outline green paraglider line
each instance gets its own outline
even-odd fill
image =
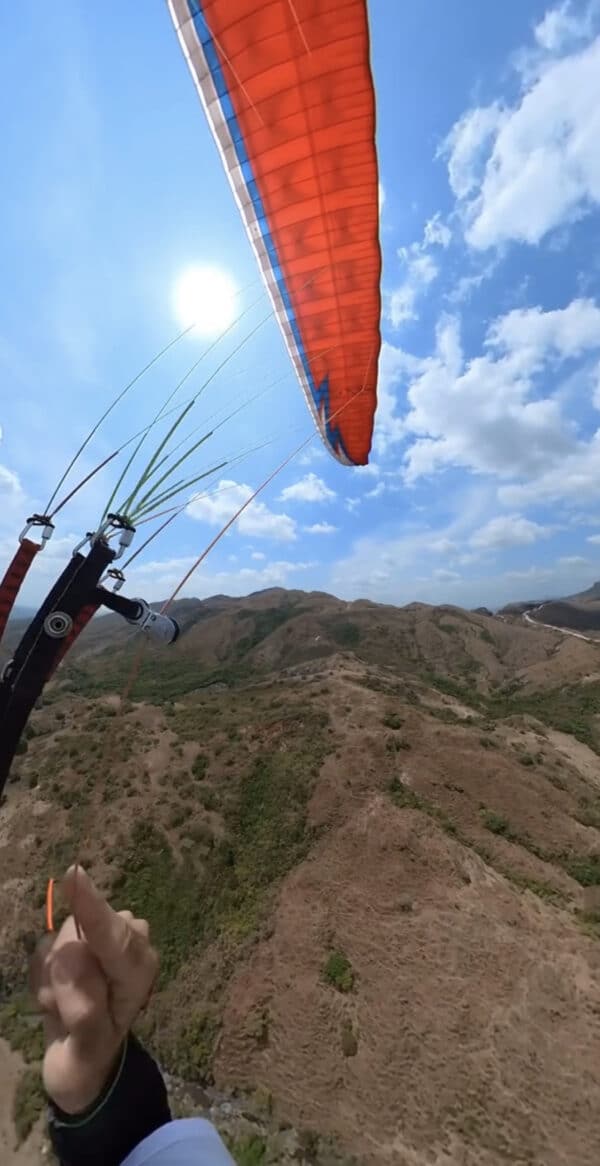
[[[189,369],[171,392],[149,425],[141,434],[138,444],[131,455],[115,486],[102,516],[102,522],[113,507],[115,499],[124,480],[148,434],[165,414],[166,407],[171,401],[180,389],[202,362],[218,344],[244,317],[251,310],[262,300],[263,294],[257,299],[252,302],[208,347]],[[244,339],[242,343],[235,348],[228,359],[232,358],[252,336],[258,328],[254,328]],[[194,403],[214,377],[215,373],[201,387],[191,400],[190,405]],[[142,486],[149,471],[148,465],[145,472],[135,488],[134,492]],[[216,371],[218,371],[227,363],[227,359]],[[270,312],[265,321],[272,316],[274,312]],[[134,500],[131,496],[126,505]],[[149,466],[154,464],[153,458]]]
[[[193,322],[175,336],[144,365],[116,396],[94,425],[80,445],[57,483],[45,509],[45,513],[49,513],[56,497],[71,471],[88,445],[104,422],[120,402],[148,371],[186,336],[193,332],[197,326],[197,322]],[[108,458],[94,471],[83,480],[78,487],[67,496],[65,502],[69,500],[77,490],[89,480],[91,476],[106,464],[115,454]],[[240,296],[245,292],[263,281],[259,278],[241,288],[236,292],[236,296]],[[62,502],[54,511],[55,514],[66,503]],[[261,297],[253,302],[253,306],[264,297],[264,290]],[[237,319],[242,319],[243,312]]]
[[[146,514],[156,505],[161,505],[197,482],[215,473],[224,468],[228,465],[228,461],[224,460],[222,462],[186,480],[182,480],[174,485],[143,508],[136,512],[131,518],[132,523],[134,523]]]
[[[182,331],[167,344],[138,372],[118,394],[98,420],[78,448],[58,482],[45,508],[45,512],[49,513],[55,499],[68,476],[80,457],[103,423],[124,397],[135,385],[166,353],[180,342],[196,326],[193,324]],[[54,512],[56,514],[80,487],[76,488]],[[96,470],[87,476],[80,485],[84,485]],[[112,454],[102,465],[106,464],[116,455]]]

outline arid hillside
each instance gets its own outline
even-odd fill
[[[24,989],[27,950],[40,930],[46,879],[78,857],[116,902],[148,917],[162,957],[162,977],[141,1029],[166,1068],[178,1111],[211,1113],[226,1134],[241,1166],[265,1163],[392,1166],[592,1166],[600,1143],[600,688],[599,648],[572,636],[459,609],[348,604],[324,595],[272,590],[240,600],[183,601],[177,613],[183,633],[173,649],[139,652],[138,641],[110,616],[94,622],[72,663],[63,666],[35,715],[0,813],[0,940],[2,955],[0,1073],[13,1110],[0,1111],[1,1160],[27,1166],[40,1160],[36,1064],[41,1044]]]

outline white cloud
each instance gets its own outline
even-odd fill
[[[592,403],[597,410],[600,410],[600,363],[598,363],[593,371]]]
[[[353,474],[361,476],[367,476],[378,477],[381,471],[379,465],[374,462],[370,462],[367,464],[353,467],[352,470]]]
[[[465,217],[467,242],[479,251],[512,240],[536,245],[547,232],[588,212],[592,205],[600,203],[600,153],[597,144],[600,139],[600,37],[581,50],[559,59],[546,60],[529,78],[515,105],[502,109],[498,103],[468,111],[454,126],[440,151],[447,156],[449,181]],[[538,43],[565,45],[570,11],[565,5],[545,17],[537,31]]]
[[[588,38],[591,34],[593,23],[593,11],[594,5],[583,7],[580,0],[578,12],[574,12],[574,6],[569,0],[547,11],[542,19],[534,29],[534,36],[537,43],[545,52],[555,55],[559,54],[578,41]]]
[[[253,551],[251,554],[251,558],[255,561],[260,562],[265,560],[266,556],[263,552],[257,551]]]
[[[335,499],[336,495],[335,491],[328,487],[324,481],[314,473],[310,472],[297,482],[283,489],[280,496],[280,501],[295,501],[315,503],[326,502]]]
[[[198,497],[188,505],[186,512],[190,517],[213,526],[222,527],[254,492],[251,486],[224,479],[219,482],[218,493]],[[287,515],[273,512],[259,499],[255,499],[240,516],[236,523],[238,531],[246,536],[268,538],[278,541],[292,541],[296,539],[296,525],[293,519]]]
[[[416,302],[437,277],[439,270],[438,266],[428,253],[422,253],[414,254],[407,251],[403,256],[406,264],[406,277],[403,283],[391,293],[389,305],[389,314],[392,325],[397,328],[403,323],[410,320],[416,319]]]
[[[397,414],[398,399],[396,390],[405,379],[420,367],[420,362],[399,348],[384,341],[381,348],[379,364],[377,390],[377,407],[374,430],[373,447],[377,455],[385,456],[393,446],[404,439],[406,435],[403,419]]]
[[[472,293],[494,274],[497,266],[497,259],[495,256],[490,262],[489,260],[482,269],[459,277],[446,294],[446,299],[449,303],[454,305],[463,303],[469,299]]]
[[[30,572],[19,594],[17,603],[27,605],[39,604],[71,558],[75,546],[80,542],[81,532],[60,537],[56,532],[47,544],[43,552],[36,556],[34,567]],[[16,551],[19,526],[23,525],[22,517],[13,534],[7,535],[0,540],[0,576]]]
[[[588,537],[586,541],[591,544],[596,545],[600,545],[600,534],[596,534],[598,535],[593,535]]]
[[[588,560],[581,556],[575,555],[569,556],[561,556],[558,561],[558,565],[566,567],[579,567],[588,565]]]
[[[529,545],[543,538],[549,537],[553,532],[553,528],[543,526],[520,515],[511,515],[499,516],[491,520],[478,530],[474,532],[470,539],[471,546],[483,549],[499,549],[511,546],[518,546]]]
[[[424,245],[429,246],[437,245],[445,249],[449,246],[452,238],[452,233],[448,225],[443,222],[439,213],[436,213],[431,219],[426,222],[424,230]]]
[[[455,541],[443,536],[441,537],[436,537],[430,540],[424,549],[432,553],[446,555],[455,553],[458,548]]]
[[[600,349],[600,309],[591,299],[576,299],[565,308],[543,312],[541,307],[525,309],[514,309],[491,326],[486,341],[486,347],[521,353],[527,365],[533,365],[552,352],[562,358],[581,356],[584,352]]]
[[[183,589],[182,595],[202,597],[218,594],[239,596],[268,587],[292,585],[296,575],[302,576],[314,570],[317,565],[314,561],[292,561],[283,559],[267,562],[257,567],[243,567],[233,570],[214,570],[209,561],[195,572]],[[135,567],[128,575],[128,585],[132,593],[143,595],[150,603],[162,600],[171,593],[195,561],[195,556],[177,558],[147,562]]]
[[[5,501],[10,498],[11,500],[20,499],[23,495],[21,483],[17,474],[3,465],[0,465],[0,496]]]
[[[525,569],[483,574],[477,572],[477,556],[459,556],[455,562],[440,567],[437,573],[431,570],[424,555],[432,532],[418,532],[401,538],[387,539],[375,535],[357,539],[346,558],[333,565],[330,578],[325,583],[326,588],[345,598],[367,597],[384,603],[401,604],[416,601],[430,603],[452,602],[468,608],[484,604],[494,609],[514,599],[569,594],[589,586],[597,577],[598,565],[593,563],[556,562],[550,566],[533,565]],[[439,540],[446,538],[454,541],[461,533],[456,522],[434,535]],[[459,573],[459,564],[465,568]],[[564,556],[573,559],[580,556]]]
[[[297,465],[306,466],[312,465],[316,462],[323,461],[330,456],[326,452],[323,442],[312,441],[314,442],[304,450],[297,459]]]
[[[567,497],[579,490],[600,492],[600,434],[586,442],[579,439],[575,425],[565,416],[559,394],[542,396],[538,381],[562,361],[600,346],[600,310],[591,301],[577,300],[563,309],[544,313],[541,309],[515,310],[492,324],[484,343],[484,354],[467,361],[463,354],[457,320],[443,317],[438,328],[435,354],[414,364],[407,394],[409,410],[404,418],[394,418],[399,433],[414,437],[405,454],[405,478],[410,482],[446,466],[462,467],[480,474],[493,474],[515,482],[499,491],[503,504],[518,508],[535,499]]]
[[[321,522],[310,525],[303,528],[305,533],[315,535],[328,535],[336,533],[338,529],[336,526],[326,522]]]
[[[434,578],[442,582],[457,582],[461,577],[457,572],[443,568],[438,568],[433,571]]]
[[[505,115],[499,104],[494,103],[488,106],[475,108],[465,113],[455,124],[438,151],[438,155],[448,159],[448,175],[451,188],[458,199],[464,199],[479,186],[485,169],[487,149],[501,126]]]
[[[588,442],[581,441],[563,456],[557,456],[547,470],[529,481],[503,486],[498,490],[498,496],[503,505],[522,507],[536,503],[547,503],[562,500],[578,503],[584,498],[597,498],[600,494],[600,431],[597,431]]]
[[[405,277],[402,283],[393,290],[389,298],[388,315],[393,326],[398,327],[407,321],[417,319],[416,304],[439,275],[439,266],[431,254],[431,248],[436,247],[446,249],[451,242],[452,232],[438,212],[425,224],[422,241],[413,243],[398,250],[398,255],[405,267]]]
[[[503,578],[517,582],[544,582],[553,577],[553,572],[552,568],[533,565],[527,569],[506,571]]]

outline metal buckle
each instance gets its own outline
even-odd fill
[[[46,515],[34,514],[28,518],[26,524],[19,537],[19,542],[22,542],[27,536],[30,530],[35,527],[42,527],[40,551],[51,538],[55,528],[53,523],[50,517]]]
[[[91,532],[87,531],[86,534],[74,548],[71,555],[75,556],[89,541],[90,545],[95,541],[95,532]]]
[[[120,591],[125,582],[125,574],[118,568],[112,567],[107,570],[105,577],[115,580],[112,590],[116,592]]]
[[[91,546],[105,536],[110,531],[116,532],[120,530],[119,545],[113,560],[118,559],[130,546],[135,534],[135,528],[124,516],[110,513],[98,529],[93,532],[87,532],[83,539],[77,544],[72,553],[77,554],[88,541]]]

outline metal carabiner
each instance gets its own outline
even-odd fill
[[[19,542],[23,542],[30,530],[34,527],[41,527],[41,543],[40,550],[42,550],[53,534],[55,527],[50,517],[46,515],[34,514],[28,518],[25,526],[19,536]]]
[[[107,517],[106,523],[111,525],[114,530],[119,530],[120,532],[118,548],[113,561],[115,561],[122,556],[131,544],[135,535],[135,528],[125,516],[110,513]]]
[[[112,567],[107,570],[105,578],[114,580],[113,588],[112,589],[115,593],[121,590],[125,582],[125,574],[118,568]]]
[[[72,554],[74,556],[90,541],[90,545],[96,539],[96,533],[87,531],[85,535],[80,541],[73,549]]]
[[[117,514],[109,513],[96,531],[86,533],[83,539],[77,544],[72,553],[76,555],[87,542],[92,546],[105,536],[110,537],[109,531],[120,532],[118,548],[114,556],[113,562],[120,557],[131,544],[135,533],[135,529],[127,518]]]

